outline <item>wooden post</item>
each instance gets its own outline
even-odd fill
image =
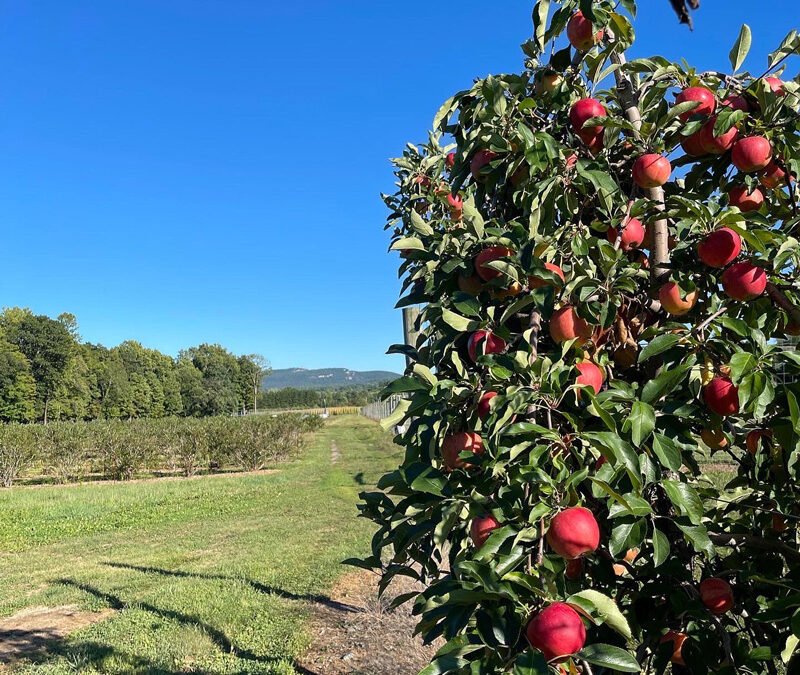
[[[416,327],[416,323],[420,312],[418,307],[407,307],[402,309],[403,315],[403,332],[404,344],[409,346],[416,347],[416,341],[418,333]],[[408,368],[412,365],[412,359],[406,355],[406,364]]]

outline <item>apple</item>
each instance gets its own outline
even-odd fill
[[[737,388],[729,377],[725,376],[716,376],[708,384],[703,387],[702,394],[707,406],[715,413],[721,416],[729,416],[738,413],[739,409],[739,393]]]
[[[660,643],[665,644],[663,643],[673,642],[673,652],[669,660],[674,664],[685,665],[685,662],[682,656],[682,648],[684,643],[688,637],[685,633],[670,630],[660,639]]]
[[[568,560],[579,558],[596,550],[599,545],[600,533],[598,524],[592,512],[584,507],[571,507],[557,514],[552,520],[546,535],[547,542],[555,553]]]
[[[607,113],[605,108],[599,100],[592,98],[585,98],[579,100],[572,105],[570,111],[569,116],[573,129],[577,132],[595,130],[603,127],[592,127],[585,129],[583,127],[584,123],[593,117],[605,117]]]
[[[415,176],[413,183],[425,189],[429,188],[431,184],[431,180],[428,176],[421,174]]]
[[[557,282],[550,281],[534,276],[530,276],[528,279],[528,284],[530,289],[535,289],[547,286],[554,286]],[[559,266],[552,263],[545,263],[545,268],[560,277],[562,284],[565,283],[565,276],[562,269]]]
[[[526,628],[526,636],[531,645],[543,653],[547,661],[554,661],[561,662],[571,655],[579,651],[584,645],[586,637],[586,629],[580,616],[569,604],[557,602],[549,605],[531,619]]]
[[[606,457],[601,455],[597,460],[595,463],[595,470],[599,470],[602,466],[608,462],[608,461]]]
[[[478,403],[477,407],[477,411],[479,418],[483,420],[489,415],[490,409],[490,403],[492,399],[498,395],[498,392],[490,391],[483,394]]]
[[[577,11],[570,19],[567,26],[567,36],[570,43],[573,47],[579,51],[587,51],[597,44],[602,40],[604,34],[603,30],[594,31],[592,22],[584,16],[581,11]]]
[[[699,256],[704,263],[710,267],[719,268],[724,267],[737,258],[741,252],[742,242],[740,235],[730,228],[723,227],[708,235],[705,240],[698,245],[698,250]]]
[[[657,154],[652,153],[641,156],[634,164],[632,171],[633,180],[640,188],[653,188],[661,186],[668,181],[672,170],[669,160],[665,156]]]
[[[464,276],[460,274],[458,276],[458,287],[463,292],[476,297],[482,291],[483,285],[482,280],[475,274],[468,276]]]
[[[574,580],[580,577],[583,571],[584,564],[582,558],[578,558],[567,561],[565,568],[565,575],[567,579]]]
[[[499,155],[495,152],[490,150],[479,150],[472,158],[470,165],[471,174],[476,181],[481,182],[485,181],[486,176],[481,174],[482,169],[485,167]]]
[[[563,76],[557,72],[551,71],[539,71],[535,77],[534,84],[534,91],[538,96],[551,93],[563,83]]]
[[[484,267],[485,263],[505,257],[509,257],[514,255],[514,251],[508,247],[502,246],[492,246],[481,251],[476,257],[474,261],[475,268],[479,276],[485,281],[489,281],[502,276],[501,272],[490,267]]]
[[[692,101],[698,101],[699,105],[690,111],[682,113],[679,117],[682,121],[686,121],[694,115],[700,114],[705,115],[709,115],[713,114],[716,108],[716,101],[713,92],[704,87],[690,87],[683,90],[676,98],[676,105],[682,103]]]
[[[789,336],[800,336],[800,324],[793,322],[795,321],[791,321],[784,327],[784,333]]]
[[[749,194],[746,186],[741,185],[733,188],[728,193],[730,206],[736,206],[743,212],[748,212],[758,210],[762,205],[764,201],[763,193],[756,187]]]
[[[731,161],[738,170],[747,173],[758,171],[768,166],[772,158],[772,147],[768,139],[762,136],[753,136],[740,139],[734,144],[731,157]]]
[[[746,448],[751,454],[756,455],[761,445],[761,441],[762,437],[772,437],[773,433],[771,430],[754,430],[749,432],[746,438]]]
[[[683,298],[681,289],[676,282],[668,282],[659,288],[659,299],[664,309],[670,314],[676,316],[681,316],[689,312],[696,304],[698,297],[698,290],[688,293]]]
[[[786,172],[778,163],[773,160],[761,171],[758,174],[762,186],[768,189],[775,189],[779,187],[783,187],[787,185],[787,176]],[[789,179],[794,182],[794,176]]]
[[[633,563],[638,556],[639,552],[639,548],[632,548],[627,551],[625,557],[624,555],[623,561],[629,564],[629,565]],[[622,564],[617,563],[613,565],[613,569],[617,577],[625,575],[629,571],[627,566]]]
[[[461,221],[463,216],[463,201],[461,197],[457,195],[448,194],[447,199],[452,219],[455,221]]]
[[[735,110],[739,110],[745,112],[749,112],[750,106],[745,97],[740,95],[730,95],[723,101],[722,106],[729,107]]]
[[[621,249],[627,252],[639,247],[642,243],[645,236],[645,232],[644,228],[639,220],[635,218],[629,218],[622,227],[621,242]],[[612,244],[616,242],[618,235],[618,231],[616,227],[612,227],[607,230],[607,238]]]
[[[578,158],[577,153],[573,152],[565,159],[565,164],[566,168],[573,168],[577,164]]]
[[[727,447],[728,442],[723,430],[721,428],[711,429],[704,428],[701,432],[701,440],[712,450],[719,450]]]
[[[702,602],[709,610],[712,614],[719,615],[726,613],[733,607],[734,603],[733,591],[728,582],[720,578],[712,577],[702,581],[699,588]]]
[[[782,80],[776,77],[766,77],[765,81],[776,96],[781,97],[785,96],[784,84]]]
[[[462,432],[450,435],[444,438],[441,448],[443,460],[448,469],[465,468],[473,465],[459,457],[460,453],[465,452],[469,452],[481,457],[484,453],[484,448],[482,439],[479,434],[472,432]]]
[[[715,115],[703,126],[700,132],[700,140],[706,153],[720,155],[731,149],[738,136],[738,129],[734,126],[720,136],[714,135],[714,125],[717,119]]]
[[[513,297],[520,294],[523,289],[522,285],[518,282],[514,281],[506,289],[491,289],[490,292],[495,299],[504,299],[509,297]]]
[[[706,153],[705,147],[701,136],[702,128],[701,130],[683,138],[681,142],[681,146],[688,156],[699,157],[705,155]]]
[[[593,331],[590,325],[583,319],[579,317],[572,306],[568,305],[554,312],[551,318],[549,327],[551,336],[555,342],[562,343],[577,338],[582,343],[586,342],[591,336]]]
[[[599,393],[602,387],[604,378],[603,370],[595,364],[589,361],[584,361],[575,365],[580,374],[576,379],[576,384],[586,386],[592,389],[595,395]]]
[[[771,528],[773,532],[780,533],[785,532],[788,528],[785,519],[783,515],[778,513],[772,513],[772,521]]]
[[[452,169],[455,165],[456,152],[454,151],[447,154],[445,162],[447,168]]]
[[[767,277],[764,269],[748,262],[742,262],[733,265],[725,270],[721,279],[724,292],[732,299],[740,301],[749,301],[763,294],[767,283]]]
[[[604,130],[601,128],[595,128],[591,127],[578,132],[578,135],[587,147],[592,155],[595,156],[604,148]]]
[[[470,536],[474,544],[477,548],[481,548],[493,531],[503,526],[493,515],[477,516],[471,523],[470,532]]]
[[[486,330],[479,330],[472,334],[468,341],[468,353],[472,361],[476,362],[479,356],[479,348],[482,341],[483,343],[483,354],[491,354],[503,352],[506,347],[506,342],[501,338]]]

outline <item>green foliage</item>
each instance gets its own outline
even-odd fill
[[[709,122],[717,135],[737,126],[740,136],[767,136],[776,162],[795,173],[800,169],[799,83],[784,76],[783,97],[750,73],[701,73],[658,56],[626,62],[615,57],[634,41],[635,2],[621,3],[629,19],[610,1],[538,1],[534,8],[534,40],[525,44],[525,72],[483,78],[442,105],[426,144],[408,147],[394,162],[398,191],[385,197],[393,250],[401,251],[404,294],[398,305],[422,304],[417,343],[391,347],[414,361],[404,377],[386,390],[409,395],[389,421],[407,428],[395,441],[406,449],[404,463],[363,496],[362,514],[379,525],[369,558],[353,563],[381,571],[383,588],[397,573],[421,580],[426,589],[412,598],[423,637],[447,641],[428,673],[556,673],[532,652],[523,632],[530,617],[553,601],[576,603],[589,616],[587,645],[564,667],[587,674],[586,662],[613,672],[774,673],[797,645],[800,572],[797,530],[773,520],[773,510],[790,523],[800,515],[800,356],[777,345],[800,300],[797,194],[794,186],[759,184],[758,174],[731,171],[731,154],[687,156],[679,144]],[[769,292],[742,303],[720,290],[721,271],[700,262],[697,245],[721,226],[730,228],[744,240],[740,258],[765,270]],[[544,534],[556,513],[578,504],[589,508],[600,525],[601,543],[577,577],[565,575],[565,561],[545,546]],[[738,474],[723,487],[704,477],[697,460],[708,452],[698,437],[704,429],[725,434],[724,456]],[[630,178],[633,161],[650,152],[667,154],[675,170],[663,193],[639,189]],[[584,54],[564,46],[562,33],[577,8],[607,33],[605,41]],[[723,419],[708,408],[701,389],[713,377],[729,377],[738,389],[739,411]],[[722,576],[732,584],[736,609],[716,617],[700,601],[699,581]],[[557,343],[550,333],[553,311],[569,306],[588,324],[592,337]],[[678,318],[655,302],[662,284],[670,280],[699,297],[693,309]],[[694,104],[673,105],[674,95],[690,85],[710,88],[718,104],[716,122],[692,112]],[[464,453],[447,467],[441,454],[444,438],[465,431],[481,435],[483,455]],[[641,250],[625,251],[607,230],[620,228],[629,216],[642,220],[650,233]],[[664,219],[675,244],[663,268],[646,265],[641,253],[653,254],[654,224]],[[572,130],[568,113],[574,101],[591,96],[601,100],[609,116],[593,118]],[[729,204],[728,191],[737,186],[762,189],[764,206],[747,213]],[[476,330],[488,330],[507,344],[497,353],[469,355],[468,340]],[[502,524],[480,548],[468,536],[472,519],[490,513]],[[660,641],[668,629],[687,634],[683,665],[668,663],[672,651]],[[596,392],[576,381],[584,360],[601,368],[607,383]],[[490,246],[512,251],[485,266],[483,280],[476,275],[475,258]],[[742,67],[752,37],[745,27],[730,54],[733,68]],[[726,110],[721,104],[729,96],[744,96],[749,112]],[[770,430],[753,453],[745,450],[748,432]],[[602,131],[589,148],[579,135],[599,124]],[[476,405],[486,392],[497,392],[483,418]],[[798,52],[794,31],[777,54]],[[563,269],[565,283],[544,268],[545,262]],[[631,88],[641,120],[627,113]],[[560,72],[549,92],[541,77]],[[463,210],[454,209],[447,195],[463,199]],[[489,160],[480,170],[473,161],[480,152]],[[634,561],[620,562],[633,549],[640,551]]]
[[[259,396],[259,408],[272,409],[311,408],[346,406],[363,406],[377,399],[384,385],[355,386],[331,390],[324,390],[300,389],[289,387],[281,389],[264,391]]]

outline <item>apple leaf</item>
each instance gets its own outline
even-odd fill
[[[667,536],[658,529],[654,528],[653,533],[654,567],[659,567],[668,558],[670,551],[670,545]]]
[[[655,413],[653,407],[647,403],[640,401],[634,401],[631,412],[623,426],[623,430],[630,431],[632,440],[635,446],[639,447],[653,431],[655,427]]]
[[[613,599],[593,589],[588,589],[572,595],[565,601],[569,604],[576,604],[589,614],[596,623],[604,623],[627,639],[631,639],[632,635],[630,625]]]
[[[672,333],[668,333],[657,336],[646,345],[641,351],[638,358],[638,362],[641,363],[652,357],[664,352],[675,346],[679,341],[680,337]]]
[[[641,667],[633,655],[626,651],[618,647],[606,644],[597,643],[587,646],[576,654],[576,658],[601,667],[616,671],[636,673],[641,672]]]
[[[743,24],[738,37],[729,55],[731,65],[734,72],[737,71],[744,61],[750,49],[752,36],[750,27],[746,24]]]

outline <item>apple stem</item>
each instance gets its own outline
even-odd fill
[[[590,665],[585,660],[581,660],[581,664],[583,671],[586,675],[593,675],[593,672]]]

